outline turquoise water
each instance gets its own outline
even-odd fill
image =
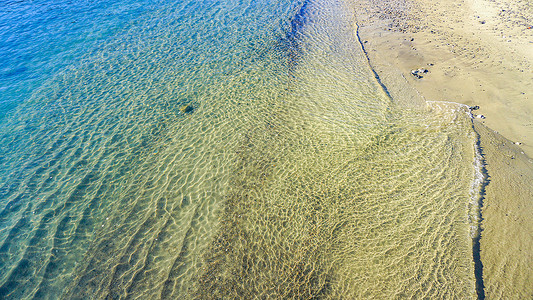
[[[458,105],[431,103],[418,108],[401,108],[386,93],[375,78],[357,38],[354,15],[349,1],[127,1],[39,2],[3,2],[0,11],[0,93],[0,297],[8,299],[35,298],[306,298],[475,297],[471,239],[472,205],[476,192],[475,137],[465,110]]]

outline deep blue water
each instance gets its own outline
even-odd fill
[[[47,80],[62,70],[79,65],[79,61],[99,49],[103,43],[109,43],[117,33],[132,25],[133,21],[152,11],[163,4],[155,1],[137,1],[133,2],[115,1],[2,1],[0,8],[0,72],[0,91],[2,96],[0,102],[0,118],[20,103],[30,98],[33,92]]]

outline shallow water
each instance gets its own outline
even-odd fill
[[[4,116],[0,125],[0,294],[2,298],[255,298],[362,298],[433,297],[473,298],[475,285],[471,238],[476,192],[475,138],[467,113],[458,105],[433,103],[421,108],[400,108],[379,85],[357,40],[354,15],[348,2],[337,0],[292,1],[164,1],[90,2],[73,8],[65,1],[62,12],[45,3],[46,13],[38,9],[36,4],[9,2],[0,15],[1,24],[19,41],[12,45],[3,41],[0,54],[8,59],[4,70],[16,70],[19,64],[27,68],[0,74]],[[28,18],[29,12],[51,21],[42,34]],[[59,16],[80,23],[81,34],[66,35],[73,29],[56,20]],[[17,19],[21,27],[9,25],[16,12],[27,19]],[[32,60],[14,53],[28,53]]]

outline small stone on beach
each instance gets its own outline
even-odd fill
[[[412,70],[411,73],[412,75],[418,79],[420,79],[424,77],[420,75],[417,70]]]
[[[420,79],[424,77],[420,74],[424,74],[430,72],[427,69],[421,68],[416,70],[411,70],[411,74],[418,79]]]

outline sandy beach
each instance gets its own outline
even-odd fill
[[[484,157],[487,176],[482,211],[481,259],[483,266],[484,296],[488,299],[524,299],[533,297],[533,217],[533,120],[533,5],[527,0],[441,0],[428,2],[419,0],[362,0],[354,3],[354,9],[357,16],[358,33],[372,66],[396,102],[406,106],[432,101],[444,101],[461,103],[472,107],[474,129],[479,135],[479,143]]]
[[[386,1],[365,0],[356,3],[356,9],[361,36],[365,41],[365,47],[369,53],[374,67],[383,73],[392,72],[384,70],[390,68],[398,70],[406,82],[397,83],[401,86],[407,84],[416,89],[425,100],[457,102],[472,106],[480,106],[474,113],[484,117],[481,122],[510,140],[519,144],[521,148],[529,157],[533,157],[533,122],[531,116],[533,109],[533,7],[525,1],[500,0],[496,1],[478,0],[443,0],[426,4],[421,1],[394,0]],[[428,70],[420,78],[410,75],[411,71],[420,69]]]

